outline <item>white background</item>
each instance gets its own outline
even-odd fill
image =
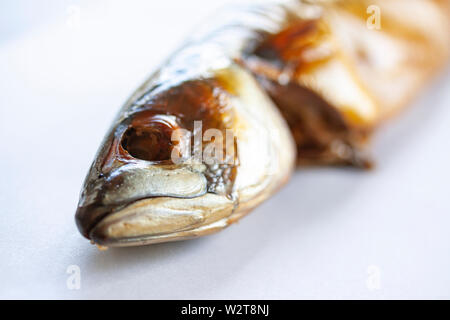
[[[44,1],[1,1],[0,9],[0,298],[226,298],[450,298],[450,107],[450,75],[447,69],[427,91],[399,117],[382,128],[375,137],[373,149],[378,166],[373,172],[361,172],[345,169],[300,169],[284,189],[237,224],[215,235],[190,241],[132,248],[116,249],[100,252],[78,233],[73,218],[84,177],[103,136],[118,109],[131,92],[176,48],[195,26],[227,1]],[[72,291],[67,288],[67,267],[78,264],[81,271],[81,289]]]

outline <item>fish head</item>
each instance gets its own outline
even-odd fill
[[[264,94],[250,75],[236,66],[230,71],[216,73],[214,77],[184,81],[170,87],[156,89],[145,102],[131,104],[123,109],[104,141],[85,180],[76,214],[77,226],[82,234],[96,244],[103,246],[128,246],[187,239],[215,232],[227,226],[266,198],[286,180],[294,165],[294,147],[286,125],[268,97]],[[285,151],[276,150],[285,146]],[[239,88],[235,90],[230,84]]]

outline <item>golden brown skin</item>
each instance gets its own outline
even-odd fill
[[[290,18],[280,32],[269,34],[243,60],[243,64],[250,69],[281,111],[288,123],[297,145],[298,164],[317,165],[349,165],[368,169],[373,165],[365,149],[371,134],[381,121],[405,105],[447,61],[450,50],[450,1],[440,0],[433,1],[377,0],[337,0],[333,1],[304,1],[319,5],[321,13],[316,16],[305,18]],[[369,17],[368,8],[375,5],[380,9],[380,29],[369,29],[366,23]],[[345,81],[354,88],[344,95],[359,97],[353,100],[341,96],[340,92],[345,90]]]
[[[260,83],[273,100],[287,121],[297,145],[297,162],[301,165],[350,165],[363,168],[371,168],[371,163],[367,156],[361,152],[371,130],[371,127],[352,127],[338,110],[329,102],[323,99],[320,95],[308,88],[299,84],[296,80],[299,75],[313,69],[333,56],[317,56],[312,62],[305,59],[304,53],[312,47],[317,46],[327,34],[326,27],[320,19],[294,21],[290,26],[275,35],[271,35],[254,50],[244,63],[253,72]],[[287,74],[286,79],[281,78]]]

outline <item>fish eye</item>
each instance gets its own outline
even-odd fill
[[[144,126],[130,126],[123,135],[121,143],[122,148],[128,152],[134,158],[147,161],[159,162],[166,161],[171,159],[171,154],[174,144],[171,139],[173,128],[159,121],[150,121]]]

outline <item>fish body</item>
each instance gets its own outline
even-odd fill
[[[128,246],[187,239],[214,233],[236,221],[272,195],[289,179],[295,164],[325,164],[370,167],[371,161],[364,149],[373,130],[388,116],[396,112],[446,60],[449,51],[448,2],[416,0],[411,7],[403,0],[304,1],[284,2],[223,12],[210,23],[201,28],[140,87],[131,96],[122,108],[102,143],[85,181],[76,213],[76,224],[84,236],[100,246]],[[374,4],[384,13],[382,23],[385,29],[375,30],[368,28],[366,9]],[[394,9],[407,7],[414,12],[422,12],[420,23],[405,18]]]

